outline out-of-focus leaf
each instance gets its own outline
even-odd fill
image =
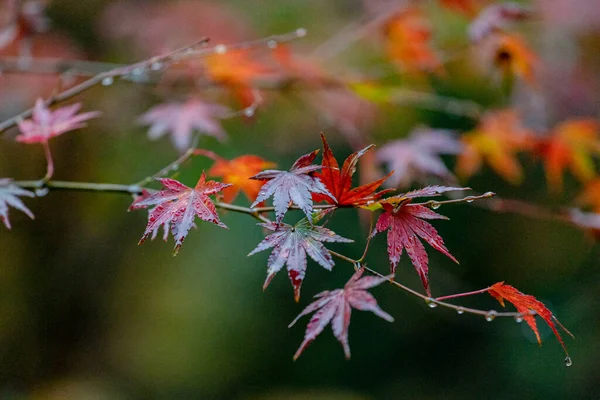
[[[11,178],[2,178],[0,181],[0,221],[10,230],[11,226],[8,214],[10,206],[23,212],[32,219],[34,219],[34,215],[24,204],[18,196],[35,197],[34,193],[23,189],[14,184]]]
[[[252,203],[256,199],[263,183],[259,181],[250,179],[253,176],[257,174],[264,169],[274,167],[274,163],[266,161],[260,157],[253,155],[245,155],[229,160],[218,158],[208,172],[210,176],[221,177],[223,182],[232,185],[223,190],[223,200],[228,203],[232,202],[241,190]]]
[[[150,125],[148,136],[151,140],[155,140],[169,133],[171,134],[171,140],[173,144],[179,151],[183,152],[191,146],[193,135],[193,131],[210,135],[222,141],[226,138],[226,134],[217,119],[226,115],[231,111],[228,108],[217,104],[210,104],[195,98],[193,98],[184,103],[168,103],[157,105],[141,116],[137,119],[141,124]]]

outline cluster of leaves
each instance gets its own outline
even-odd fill
[[[555,191],[562,189],[564,170],[570,170],[576,178],[589,185],[580,197],[580,203],[600,211],[600,180],[596,179],[595,158],[600,152],[599,123],[591,119],[567,120],[548,132],[535,132],[524,124],[515,109],[491,110],[479,115],[476,128],[461,135],[449,130],[418,128],[406,138],[384,144],[373,158],[389,166],[389,174],[353,186],[353,177],[360,161],[374,146],[367,146],[349,155],[340,166],[323,134],[322,164],[313,164],[320,150],[303,155],[287,170],[276,170],[274,164],[254,155],[245,155],[229,160],[207,151],[194,149],[194,133],[204,134],[223,141],[227,135],[218,120],[242,115],[250,119],[263,98],[255,83],[264,78],[311,87],[337,89],[326,93],[355,101],[392,102],[395,90],[373,82],[347,82],[329,73],[315,61],[292,56],[287,46],[269,42],[272,57],[268,61],[255,59],[254,54],[245,47],[233,50],[222,44],[216,45],[206,57],[190,62],[185,68],[163,71],[163,83],[177,87],[187,81],[221,88],[241,105],[241,113],[223,105],[223,92],[209,100],[193,92],[183,101],[167,101],[154,107],[139,117],[138,123],[149,126],[148,138],[155,140],[169,133],[174,147],[183,154],[210,156],[215,162],[207,173],[203,172],[193,188],[164,175],[156,179],[163,187],[158,190],[140,186],[129,193],[138,195],[129,209],[148,209],[148,222],[139,243],[155,238],[162,228],[165,241],[171,233],[175,242],[173,254],[177,255],[197,218],[226,229],[216,209],[223,208],[244,212],[261,220],[260,226],[270,232],[248,255],[270,250],[264,290],[279,270],[286,266],[296,302],[300,300],[301,287],[306,275],[309,257],[328,271],[333,269],[335,255],[352,262],[357,270],[343,288],[320,293],[289,326],[301,317],[314,312],[294,360],[330,324],[346,355],[350,357],[348,333],[352,308],[371,312],[390,322],[394,319],[379,307],[375,299],[367,290],[394,278],[402,253],[406,252],[420,279],[427,299],[432,297],[429,276],[429,257],[423,241],[458,264],[431,222],[448,218],[432,210],[434,202],[414,203],[415,198],[440,196],[446,192],[468,190],[457,183],[474,175],[486,164],[512,184],[522,182],[524,173],[517,156],[523,152],[542,159],[550,187]],[[507,31],[514,23],[528,18],[532,12],[521,5],[510,3],[487,6],[475,0],[440,0],[441,4],[472,19],[468,29],[470,46],[483,56],[485,63],[506,76],[519,78],[531,86],[535,86],[536,55],[521,38]],[[418,6],[410,6],[385,18],[380,27],[388,57],[402,73],[444,75],[444,57],[434,46],[432,27],[426,12]],[[387,231],[387,250],[391,275],[363,276],[366,252],[360,260],[353,260],[329,250],[324,243],[348,243],[353,242],[324,226],[338,208],[355,208],[380,214],[366,242]],[[17,121],[21,133],[15,140],[25,144],[43,144],[49,171],[40,182],[41,187],[51,180],[54,171],[48,140],[84,126],[87,121],[100,115],[97,111],[78,114],[81,104],[75,104],[52,111],[42,99],[36,102],[31,119]],[[534,298],[500,281],[485,290],[504,306],[504,301],[511,302],[540,340],[533,312],[540,316],[551,328],[564,348],[564,343],[556,327],[561,325],[548,308]],[[9,229],[8,206],[34,217],[19,197],[36,196],[10,179],[0,179],[0,219]],[[314,100],[310,100],[344,132],[356,130],[352,119],[334,107],[341,102]],[[384,185],[406,188],[416,181],[424,182],[432,178],[448,186],[435,185],[387,197],[393,189],[378,190]],[[306,217],[292,225],[284,222],[287,212],[299,209]],[[241,190],[251,203],[249,207],[234,208],[232,203]],[[440,155],[456,155],[456,177],[445,164]],[[222,182],[207,179],[207,175],[220,178]],[[274,221],[265,216],[272,211],[275,215]],[[273,206],[262,207],[271,197]]]

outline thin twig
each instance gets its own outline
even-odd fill
[[[153,64],[169,62],[175,60],[181,53],[185,53],[194,48],[207,43],[208,38],[204,38],[194,43],[171,52],[123,67],[119,67],[99,74],[81,83],[58,94],[52,96],[45,101],[45,106],[48,107],[67,100],[96,86],[108,80],[113,80],[116,78],[144,71],[150,69]],[[34,108],[31,108],[14,117],[8,119],[0,124],[0,135],[8,129],[13,127],[21,120],[31,117]]]

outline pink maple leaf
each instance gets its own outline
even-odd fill
[[[150,194],[147,198],[134,202],[132,208],[141,208],[152,205],[157,205],[150,213],[148,223],[143,236],[138,243],[142,244],[150,235],[156,236],[156,232],[162,226],[168,229],[169,225],[175,241],[175,247],[172,254],[176,255],[189,231],[194,225],[194,218],[197,216],[204,221],[211,222],[223,228],[228,228],[220,220],[215,206],[207,195],[215,194],[231,185],[213,181],[207,181],[204,171],[194,188],[187,187],[176,180],[168,178],[156,179],[163,185],[163,189],[155,193]]]
[[[151,125],[147,135],[151,140],[155,140],[171,132],[171,140],[173,144],[178,150],[183,152],[191,146],[193,134],[193,130],[212,136],[221,141],[226,140],[226,134],[216,118],[221,118],[226,116],[230,111],[227,107],[221,105],[206,103],[198,99],[191,99],[184,103],[167,103],[158,105],[152,108],[138,119],[140,123],[146,125]]]
[[[289,327],[293,326],[300,318],[316,311],[308,323],[303,341],[294,356],[294,361],[298,358],[307,346],[331,323],[334,336],[342,345],[346,359],[350,359],[350,349],[348,339],[348,331],[352,308],[364,311],[370,311],[389,322],[393,322],[394,318],[379,307],[376,300],[367,290],[380,284],[390,278],[371,276],[361,278],[365,268],[361,268],[353,275],[343,288],[331,291],[325,291],[316,295],[317,300],[310,304],[290,323]]]
[[[21,211],[27,215],[32,219],[34,219],[34,215],[17,196],[35,197],[34,193],[23,189],[13,183],[11,178],[0,179],[0,219],[9,230],[11,226],[8,215],[9,207],[10,206]]]
[[[77,114],[81,107],[81,103],[71,105],[59,108],[54,111],[47,108],[43,99],[38,99],[34,107],[31,119],[19,121],[18,126],[21,132],[21,134],[15,138],[19,142],[28,144],[37,143],[46,143],[52,138],[73,130],[82,128],[86,126],[85,121],[98,117],[102,114],[96,111]]]
[[[462,150],[462,145],[452,131],[438,129],[418,128],[412,132],[408,138],[393,141],[386,144],[379,149],[376,154],[379,161],[387,164],[390,170],[396,171],[388,180],[388,186],[405,187],[416,181],[423,181],[430,176],[435,176],[447,182],[452,182],[456,180],[453,174],[449,171],[440,157],[440,154],[459,154]]]
[[[299,300],[301,286],[306,273],[307,261],[307,254],[316,262],[328,271],[334,267],[334,262],[330,253],[321,242],[340,242],[349,243],[354,241],[338,235],[334,232],[321,226],[311,225],[304,219],[293,226],[284,223],[280,225],[272,222],[259,225],[274,232],[266,237],[253,251],[248,254],[249,256],[268,249],[274,248],[268,260],[268,266],[267,277],[263,286],[264,291],[275,275],[287,263],[288,274],[293,286],[295,301]]]
[[[318,149],[299,158],[293,165],[289,171],[271,170],[266,170],[250,178],[256,180],[267,181],[262,187],[255,201],[250,207],[254,207],[272,196],[275,209],[277,223],[280,223],[289,208],[289,203],[291,202],[297,205],[305,214],[311,222],[311,217],[313,202],[311,195],[316,193],[326,195],[335,201],[335,197],[330,193],[320,179],[311,175],[314,171],[324,168],[320,165],[311,165],[319,151]]]

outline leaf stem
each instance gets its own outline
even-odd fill
[[[42,179],[43,182],[48,182],[52,177],[54,173],[54,164],[49,144],[47,140],[43,142],[44,152],[47,164],[47,170],[46,174]]]

